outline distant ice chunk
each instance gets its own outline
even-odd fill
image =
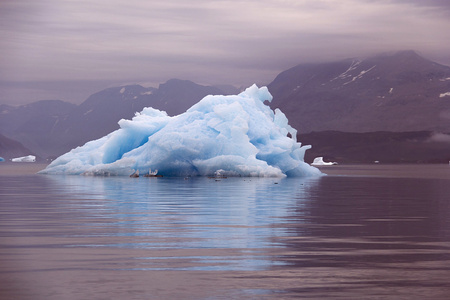
[[[131,120],[119,120],[119,129],[97,140],[91,141],[61,156],[51,163],[42,173],[58,174],[113,175],[129,176],[138,170],[141,174],[148,173],[150,169],[158,169],[158,174],[165,176],[213,176],[219,172],[222,176],[257,176],[264,177],[309,176],[322,175],[320,171],[304,162],[304,152],[312,146],[302,146],[296,140],[296,130],[289,125],[286,117],[279,109],[272,111],[268,105],[264,104],[265,100],[271,101],[272,97],[267,88],[253,85],[238,95],[224,96],[207,96],[182,114],[172,117],[161,111],[151,108],[145,108]]]
[[[442,98],[448,96],[450,97],[450,92],[445,92],[447,93],[441,93],[439,97]]]
[[[337,165],[337,162],[325,162],[323,159],[323,157],[316,157],[311,165],[316,166],[320,166],[333,165]]]
[[[0,162],[4,162],[6,160],[2,157],[0,157]]]
[[[450,143],[450,136],[449,134],[439,133],[433,133],[427,141],[430,142]]]
[[[10,161],[15,162],[34,162],[36,161],[36,157],[33,155],[29,155],[27,156],[15,158],[14,158]]]

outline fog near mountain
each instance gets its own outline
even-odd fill
[[[199,0],[145,1],[139,0],[117,1],[103,0],[89,1],[49,0],[2,0],[0,4],[0,48],[2,52],[0,63],[0,103],[23,104],[42,99],[61,99],[79,104],[96,91],[113,86],[142,82],[157,84],[172,78],[183,78],[207,85],[226,83],[246,87],[252,84],[266,85],[281,71],[300,63],[339,60],[360,55],[372,55],[387,50],[416,49],[433,60],[450,65],[450,0],[317,0],[211,1]]]

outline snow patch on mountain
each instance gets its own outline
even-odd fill
[[[346,82],[342,85],[346,85],[357,80],[358,79],[362,78],[364,75],[376,67],[376,65],[372,67],[367,70],[365,70],[361,71],[358,75],[353,77],[351,81]]]
[[[331,82],[335,80],[341,79],[345,79],[351,77],[352,75],[348,74],[352,71],[356,69],[361,62],[361,60],[353,60],[350,65],[348,69],[344,72],[329,81]]]

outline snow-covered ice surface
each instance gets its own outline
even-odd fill
[[[36,157],[33,155],[29,155],[27,156],[15,158],[14,158],[10,161],[15,162],[34,162],[36,161]]]
[[[304,162],[304,152],[312,146],[301,146],[296,139],[296,130],[289,125],[286,116],[279,110],[272,111],[268,105],[264,104],[265,100],[272,101],[272,96],[266,87],[259,88],[255,84],[238,95],[226,96],[207,96],[184,113],[173,117],[168,116],[165,112],[146,107],[131,120],[119,120],[119,129],[97,140],[91,141],[59,157],[40,173],[54,174],[113,175],[127,176],[138,170],[142,175],[150,170],[158,169],[162,176],[247,176],[274,177],[317,176],[323,174],[317,169]]]
[[[337,163],[335,162],[325,162],[323,159],[323,157],[316,157],[311,165],[318,166],[324,166],[333,165],[337,165]]]

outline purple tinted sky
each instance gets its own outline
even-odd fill
[[[79,104],[93,93],[109,86],[136,82],[156,86],[171,78],[188,79],[200,84],[232,84],[236,86],[247,86],[253,83],[269,84],[278,73],[299,63],[336,60],[350,57],[370,55],[388,51],[411,49],[430,59],[450,66],[450,1],[444,0],[396,0],[218,0],[170,0],[166,1],[142,0],[1,0],[0,8],[0,104],[22,104],[44,99],[61,99]]]

